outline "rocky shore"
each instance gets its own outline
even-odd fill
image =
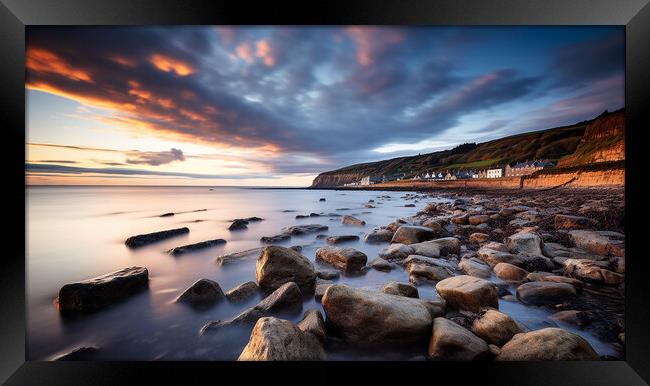
[[[624,322],[625,237],[623,189],[556,189],[544,191],[456,191],[405,193],[379,196],[364,205],[369,210],[381,210],[382,200],[403,200],[402,205],[426,202],[421,211],[373,229],[355,217],[325,215],[355,231],[344,235],[327,235],[328,227],[316,224],[288,226],[259,241],[261,247],[218,257],[216,267],[256,258],[255,281],[244,282],[225,292],[217,282],[198,277],[196,282],[178,295],[177,301],[201,311],[225,302],[238,303],[258,294],[262,301],[227,320],[208,320],[198,332],[202,338],[237,327],[249,331],[249,340],[236,360],[327,360],[331,352],[352,347],[380,351],[406,347],[415,359],[442,360],[578,360],[623,359],[625,339]],[[63,287],[58,298],[62,312],[104,308],[146,288],[148,269],[135,267]],[[408,276],[408,282],[387,281],[380,290],[351,286],[344,278],[361,276],[373,270],[384,272],[403,270]],[[506,311],[508,304],[548,312],[548,327],[533,329]],[[312,237],[323,244],[311,256],[302,255],[301,248],[281,246],[296,235]],[[602,357],[576,331],[586,331],[615,348],[618,355]],[[368,255],[347,245],[360,242],[382,246],[378,255]],[[191,253],[195,246],[203,248],[226,240],[214,240],[176,248],[180,252]],[[323,308],[303,310],[303,304],[314,297]],[[248,219],[236,219],[234,230],[245,231]],[[420,298],[423,289],[434,290],[435,297]],[[301,322],[287,320],[303,314]],[[446,197],[444,204],[432,198]],[[150,235],[141,235],[149,243]]]

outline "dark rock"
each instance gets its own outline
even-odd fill
[[[552,305],[561,303],[568,298],[572,298],[576,296],[576,290],[574,286],[565,283],[545,282],[538,281],[521,284],[517,289],[517,298],[524,303],[532,305]]]
[[[328,226],[317,224],[310,224],[306,225],[299,225],[287,227],[283,229],[285,234],[294,236],[296,235],[300,235],[320,232],[328,230]]]
[[[163,240],[169,238],[189,233],[189,228],[185,227],[180,228],[162,231],[146,234],[142,234],[130,237],[125,241],[125,245],[131,248],[136,248]]]
[[[90,361],[95,359],[96,355],[99,351],[99,348],[95,347],[82,347],[75,349],[68,353],[60,355],[53,359],[53,361]]]
[[[401,225],[396,231],[390,243],[413,244],[418,243],[430,240],[435,238],[436,234],[430,228],[419,226],[415,226]]]
[[[261,243],[272,244],[277,243],[289,240],[291,236],[287,234],[278,234],[280,235],[270,236],[265,236],[260,239]]]
[[[211,240],[203,241],[198,243],[190,244],[174,248],[168,251],[169,254],[175,256],[179,256],[186,253],[195,252],[204,249],[213,247],[227,243],[225,239],[215,239]]]
[[[390,242],[393,236],[393,232],[387,229],[375,229],[366,235],[364,239],[366,243],[373,243]]]
[[[319,340],[324,341],[326,338],[326,328],[324,319],[320,311],[316,309],[310,309],[304,313],[303,318],[298,324],[298,328],[305,332],[308,332],[315,335]]]
[[[320,202],[324,202],[327,200],[324,198],[320,198],[319,200]]]
[[[292,249],[276,246],[264,247],[256,263],[256,279],[261,289],[266,292],[274,291],[284,284],[290,282],[295,282],[303,293],[313,293],[316,277],[313,265],[308,259]]]
[[[229,301],[234,302],[239,302],[244,301],[253,296],[259,293],[259,287],[257,283],[253,281],[249,281],[241,284],[235,287],[228,291],[225,295]]]
[[[391,271],[391,264],[387,261],[379,257],[378,257],[374,259],[368,264],[371,268],[381,271],[387,272]]]
[[[417,288],[411,284],[405,283],[400,283],[395,281],[391,281],[382,287],[382,292],[385,293],[395,295],[408,297],[413,298],[419,298],[419,294]]]
[[[300,310],[302,307],[302,294],[297,284],[293,282],[289,282],[284,284],[257,304],[255,308],[265,313],[270,314],[285,310],[292,311]]]
[[[334,270],[320,270],[316,272],[317,277],[321,279],[328,280],[338,279],[340,277],[340,273],[338,271]]]
[[[346,272],[357,271],[361,270],[366,265],[367,257],[364,253],[352,248],[343,248],[327,246],[316,249],[316,260],[330,264]]]
[[[242,230],[247,229],[247,227],[248,221],[241,219],[237,219],[232,222],[228,229],[232,231],[237,230]]]
[[[428,351],[428,358],[436,360],[461,360],[465,361],[482,359],[487,357],[490,351],[487,343],[468,330],[450,320],[438,316],[433,323],[433,332],[430,341]]]
[[[186,303],[194,307],[206,307],[216,303],[224,298],[225,296],[221,288],[217,282],[207,279],[200,279],[183,292],[176,300],[176,302]]]
[[[148,288],[148,284],[149,278],[147,269],[142,267],[131,267],[90,279],[65,285],[60,289],[58,299],[58,308],[63,312],[94,311],[105,307],[111,304],[116,303],[131,295]]]
[[[589,218],[577,216],[557,214],[554,219],[554,224],[556,229],[569,229],[573,230],[580,229],[587,229],[592,228],[598,225],[597,221]]]
[[[415,204],[405,204],[404,207],[415,207]]]
[[[344,242],[353,241],[359,240],[359,236],[355,235],[343,235],[341,236],[333,236],[327,237],[326,242],[331,245],[332,245]]]
[[[175,215],[175,213],[171,212],[167,212],[169,213],[165,213],[159,216],[160,217],[170,217]]]

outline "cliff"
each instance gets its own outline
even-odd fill
[[[584,134],[574,153],[559,160],[558,165],[559,167],[611,161],[616,161],[625,159],[625,111],[622,109],[611,113],[605,112],[588,124]]]

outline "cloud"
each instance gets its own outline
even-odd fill
[[[132,151],[128,153],[131,158],[127,158],[126,163],[129,164],[145,164],[153,166],[168,164],[175,161],[186,161],[182,151],[182,150],[173,148],[169,151],[153,152],[144,152]]]
[[[77,163],[77,161],[69,160],[39,160],[35,162],[46,163],[60,163],[69,164],[73,164]]]
[[[276,176],[263,174],[238,175],[220,174],[209,174],[193,173],[173,172],[157,171],[138,169],[114,168],[93,168],[77,167],[53,164],[41,164],[25,163],[25,170],[27,172],[41,175],[52,174],[87,174],[110,175],[133,176],[148,176],[175,177],[199,179],[268,179],[280,178]]]

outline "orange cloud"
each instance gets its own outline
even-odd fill
[[[254,59],[252,54],[250,45],[247,43],[242,43],[236,47],[236,52],[237,56],[248,63],[252,63]]]
[[[267,40],[261,40],[257,42],[256,49],[256,56],[262,59],[265,65],[270,67],[274,65],[275,59],[271,52],[271,48]]]
[[[185,76],[189,75],[193,73],[193,69],[187,64],[181,61],[159,54],[153,54],[149,59],[150,63],[152,63],[155,67],[164,72],[169,72],[173,71],[180,76]]]
[[[399,31],[390,29],[363,27],[350,27],[345,31],[355,42],[357,46],[356,59],[358,64],[364,66],[368,66],[372,64],[376,56],[384,51],[388,46],[396,44],[403,40],[403,34]]]
[[[92,82],[92,80],[89,73],[83,70],[75,68],[53,52],[38,48],[28,48],[26,54],[26,67],[31,71],[42,73],[51,73],[63,76],[76,81],[81,81]]]
[[[110,57],[110,61],[111,60],[125,67],[132,68],[136,67],[136,62],[130,59],[124,57],[122,56],[117,55]]]

